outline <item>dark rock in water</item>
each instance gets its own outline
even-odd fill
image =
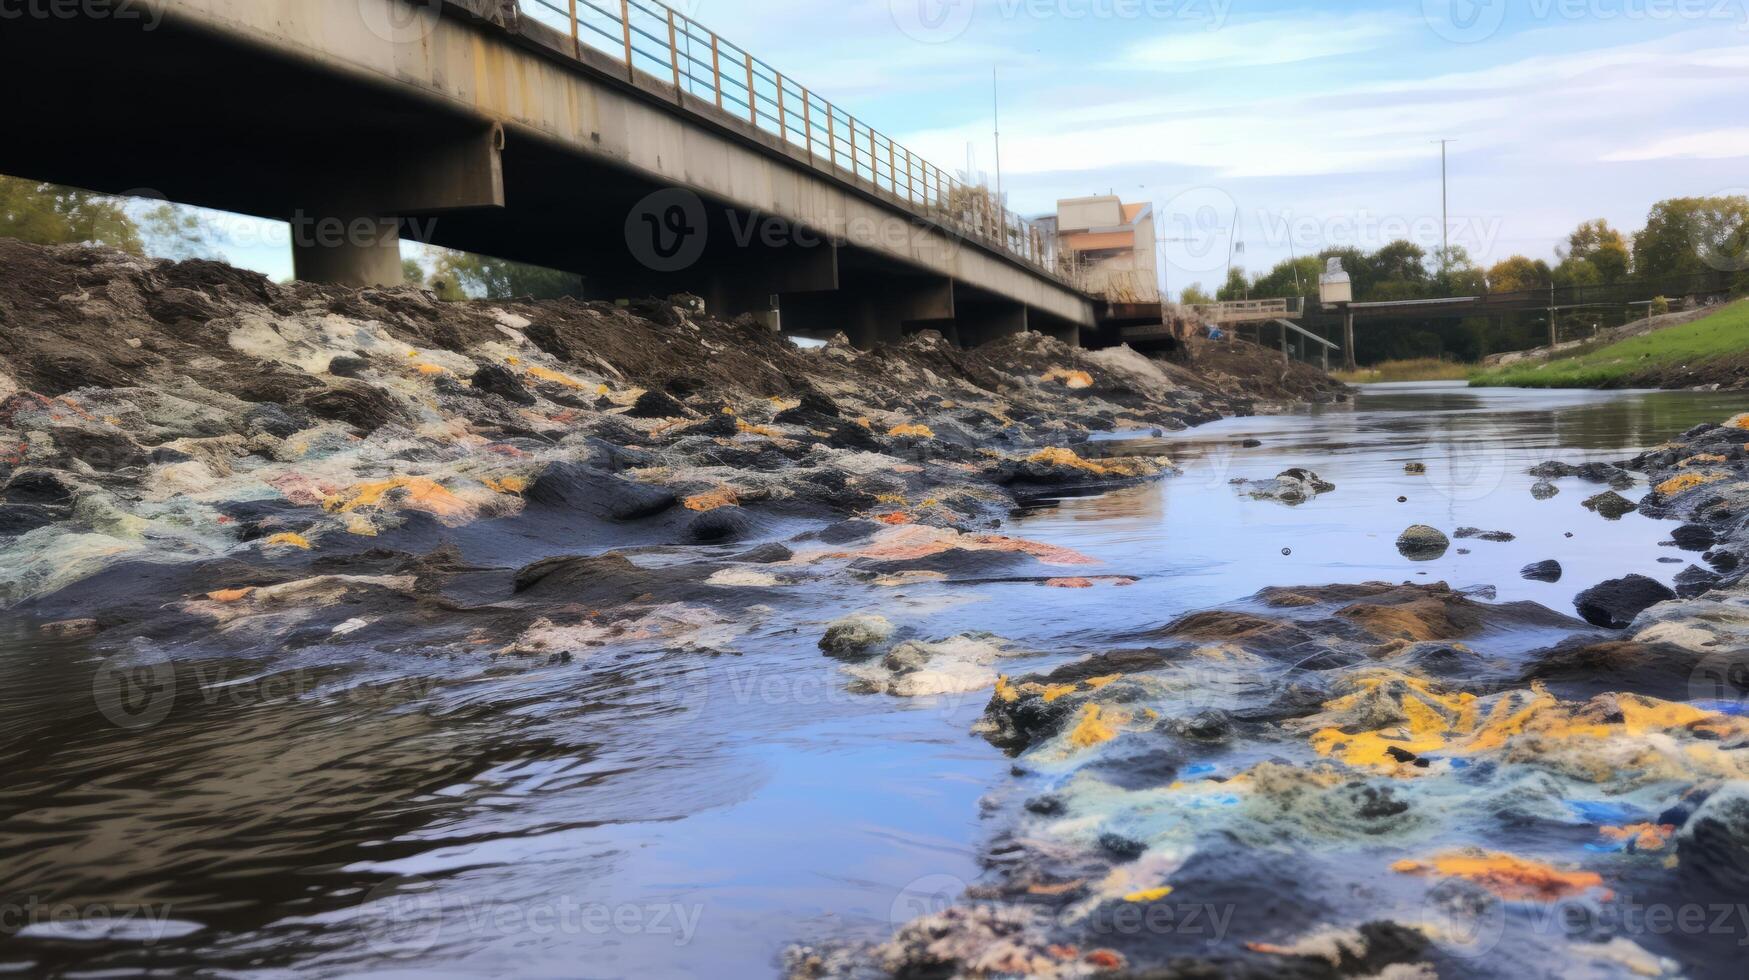
[[[1705,552],[1717,545],[1717,535],[1712,529],[1703,525],[1691,524],[1679,528],[1672,534],[1672,538],[1677,546],[1683,550],[1694,552]]]
[[[1141,857],[1148,849],[1147,845],[1143,842],[1111,832],[1107,832],[1100,835],[1098,842],[1100,848],[1107,856],[1120,863],[1131,862]]]
[[[1717,588],[1723,581],[1722,575],[1691,564],[1686,570],[1678,574],[1675,580],[1676,590],[1679,597],[1686,599],[1697,598]]]
[[[471,380],[474,390],[497,395],[517,404],[526,405],[534,405],[538,400],[527,388],[516,374],[502,365],[486,364],[477,371]]]
[[[671,395],[660,391],[650,390],[641,395],[625,414],[632,417],[661,419],[682,418],[692,418],[696,415]]]
[[[524,496],[532,504],[571,509],[612,521],[632,521],[656,516],[676,506],[679,498],[671,491],[634,482],[586,465],[568,462],[550,464],[527,489]]]
[[[1403,556],[1415,561],[1432,561],[1443,557],[1451,547],[1451,541],[1443,532],[1425,525],[1418,525],[1408,528],[1397,540],[1397,548]]]
[[[1195,741],[1221,743],[1231,741],[1235,735],[1234,719],[1227,712],[1216,710],[1208,710],[1188,719],[1176,720],[1170,726],[1174,733]]]
[[[1292,506],[1298,506],[1322,494],[1333,492],[1337,489],[1335,485],[1324,480],[1312,471],[1302,468],[1295,468],[1283,472],[1273,479],[1265,481],[1238,481],[1244,492],[1255,499],[1276,501]]]
[[[713,569],[696,565],[644,569],[617,552],[598,556],[562,556],[537,562],[518,571],[515,577],[515,591],[519,596],[604,608],[612,608],[645,599],[656,602],[695,601],[721,593],[701,582]]]
[[[864,540],[885,529],[886,525],[863,519],[850,519],[831,525],[803,537],[803,539],[813,539],[829,545],[841,545]]]
[[[1239,443],[1239,447],[1249,449],[1260,448],[1265,444],[1261,441],[1256,439],[1248,439]]]
[[[687,526],[685,532],[687,539],[695,543],[712,544],[735,540],[753,531],[754,523],[746,511],[739,507],[724,507],[698,514]]]
[[[1053,817],[1066,814],[1068,809],[1067,804],[1058,796],[1041,796],[1026,801],[1023,806],[1027,812],[1042,816]]]
[[[1516,540],[1516,535],[1501,531],[1484,531],[1478,528],[1470,527],[1460,528],[1456,533],[1456,538],[1470,540],[1468,539],[1480,540],[1495,543],[1509,543]]]
[[[1673,557],[1664,557],[1657,560],[1661,564],[1668,564],[1670,565],[1685,564],[1684,559]]]
[[[755,548],[749,551],[733,557],[731,561],[753,564],[773,564],[787,561],[794,557],[794,553],[790,548],[778,543],[769,543]]]
[[[1558,496],[1560,492],[1559,488],[1551,482],[1544,480],[1537,483],[1530,489],[1534,498],[1538,500],[1547,500]]]
[[[1599,514],[1609,520],[1618,520],[1638,509],[1638,505],[1615,492],[1609,491],[1591,498],[1583,502],[1586,508]]]
[[[1551,480],[1559,478],[1577,477],[1591,483],[1606,484],[1617,490],[1625,490],[1634,486],[1636,481],[1633,474],[1613,464],[1596,462],[1576,466],[1557,462],[1548,462],[1533,468],[1530,474],[1544,480]]]
[[[944,574],[949,580],[964,581],[998,577],[1035,561],[1029,556],[1014,552],[982,551],[960,548],[953,548],[936,554],[921,557],[894,560],[860,559],[852,563],[853,569],[873,575],[893,575],[908,572],[926,572]]]
[[[1655,605],[1678,598],[1675,592],[1661,583],[1642,575],[1631,575],[1624,578],[1608,581],[1582,593],[1574,600],[1581,617],[1593,625],[1609,629],[1624,630],[1630,627],[1639,614]]]
[[[1564,576],[1564,569],[1560,562],[1553,560],[1548,560],[1527,566],[1521,571],[1522,577],[1527,580],[1549,583],[1559,583]]]
[[[331,376],[354,379],[358,378],[369,369],[369,363],[365,358],[344,356],[336,356],[329,362],[328,371]]]
[[[1608,692],[1629,691],[1666,700],[1689,700],[1693,673],[1703,658],[1679,647],[1661,644],[1643,644],[1627,640],[1598,642],[1580,638],[1530,655],[1530,664],[1518,678],[1519,684],[1546,683],[1562,699],[1583,701]]]

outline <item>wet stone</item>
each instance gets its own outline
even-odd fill
[[[1624,630],[1630,627],[1639,614],[1658,604],[1678,598],[1675,592],[1661,583],[1642,575],[1632,575],[1606,582],[1583,592],[1575,599],[1575,605],[1582,617],[1593,625],[1608,629]]]

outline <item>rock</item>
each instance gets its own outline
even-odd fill
[[[816,390],[810,388],[802,393],[799,406],[778,413],[773,420],[780,425],[796,425],[808,428],[830,430],[842,420],[842,411],[836,403]]]
[[[364,358],[341,355],[333,358],[328,365],[328,373],[333,376],[345,378],[356,379],[369,369],[369,362]]]
[[[550,464],[526,490],[524,496],[528,503],[581,511],[606,520],[622,522],[644,519],[661,514],[678,505],[678,498],[673,492],[628,480],[586,465],[568,462]]]
[[[1417,525],[1406,529],[1397,541],[1397,548],[1403,556],[1415,561],[1432,561],[1443,557],[1451,547],[1451,541],[1443,532],[1425,525]]]
[[[1414,462],[1405,465],[1405,473],[1408,475],[1425,475],[1428,469],[1424,463]]]
[[[1716,533],[1710,528],[1703,525],[1691,524],[1678,528],[1672,535],[1675,545],[1685,551],[1696,552],[1705,552],[1713,548],[1718,542]]]
[[[243,415],[243,426],[245,433],[251,436],[265,434],[281,439],[287,438],[306,428],[305,424],[276,404],[258,404],[250,407]]]
[[[517,404],[526,406],[536,404],[538,398],[530,392],[517,375],[504,366],[493,364],[485,364],[475,373],[471,380],[471,384],[476,391],[497,395]]]
[[[1323,480],[1314,472],[1301,468],[1286,470],[1271,481],[1241,481],[1242,491],[1255,499],[1276,501],[1292,506],[1298,506],[1320,495],[1336,490],[1335,485]]]
[[[1521,573],[1522,577],[1527,580],[1549,583],[1559,583],[1564,576],[1563,566],[1556,560],[1547,560],[1524,567]]]
[[[1551,499],[1559,495],[1560,491],[1558,487],[1551,482],[1544,480],[1537,483],[1530,489],[1534,498],[1540,501]]]
[[[1724,577],[1714,572],[1691,564],[1687,569],[1677,575],[1675,581],[1676,591],[1681,598],[1688,599],[1697,598],[1711,591],[1722,583]]]
[[[854,614],[831,623],[819,643],[820,648],[829,656],[845,659],[862,659],[873,655],[877,650],[891,639],[895,632],[895,626],[884,617],[874,614]]]
[[[660,391],[650,390],[641,395],[625,414],[631,417],[657,419],[693,418],[697,415],[687,408],[671,395]]]
[[[48,430],[56,447],[65,459],[79,461],[100,472],[107,472],[145,465],[149,460],[148,454],[132,439],[119,429],[90,427],[57,426]]]
[[[97,620],[87,618],[46,623],[40,627],[40,631],[45,635],[61,639],[79,639],[93,637],[100,631]]]
[[[694,543],[711,544],[734,540],[744,536],[753,529],[753,521],[741,507],[730,506],[698,514],[686,527],[686,538]]]
[[[1608,629],[1623,630],[1629,628],[1641,613],[1660,603],[1677,599],[1677,594],[1663,584],[1642,575],[1630,575],[1624,578],[1608,581],[1582,593],[1575,599],[1575,605],[1582,618],[1593,625]]]
[[[1638,505],[1630,501],[1612,490],[1585,500],[1584,505],[1587,509],[1597,513],[1609,520],[1618,520],[1638,509]]]
[[[1471,539],[1497,543],[1509,543],[1516,540],[1516,535],[1501,531],[1484,531],[1480,529],[1471,527],[1463,527],[1456,532],[1456,537],[1460,539]]]

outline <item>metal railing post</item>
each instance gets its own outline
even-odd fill
[[[814,165],[814,146],[812,137],[811,118],[811,104],[812,98],[810,92],[804,87],[799,87],[804,103],[804,136],[810,165]]]
[[[750,52],[743,52],[746,60],[747,68],[747,81],[750,121],[756,128],[758,124],[757,101],[755,83],[754,61]]]
[[[897,181],[896,154],[895,145],[890,138],[888,142],[889,154],[889,176],[892,187],[892,193],[897,197]]]
[[[579,26],[577,11],[577,0],[569,0],[569,16],[570,36],[573,43],[573,57],[581,57]]]
[[[783,77],[780,72],[773,69],[777,92],[776,97],[780,135],[783,143],[787,145],[788,139],[786,108]]]
[[[632,39],[632,28],[630,20],[630,0],[620,0],[620,10],[628,81],[635,81],[634,49]]]
[[[674,85],[677,91],[677,101],[683,101],[683,93],[681,86],[680,52],[677,40],[675,13],[672,8],[666,8],[669,52],[671,61]]]
[[[711,31],[712,79],[716,106],[719,110],[723,109],[723,98],[720,59],[720,46],[719,37]]]
[[[834,107],[828,102],[824,103],[828,116],[828,142],[830,170],[835,173],[838,168],[836,154],[835,118],[836,114]]]

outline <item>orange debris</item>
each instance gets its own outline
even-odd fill
[[[1472,882],[1508,901],[1553,901],[1585,893],[1603,887],[1603,879],[1597,873],[1582,871],[1563,871],[1546,864],[1503,854],[1476,851],[1451,853],[1436,857],[1429,862],[1403,861],[1392,866],[1393,872],[1423,876],[1458,878]]]

